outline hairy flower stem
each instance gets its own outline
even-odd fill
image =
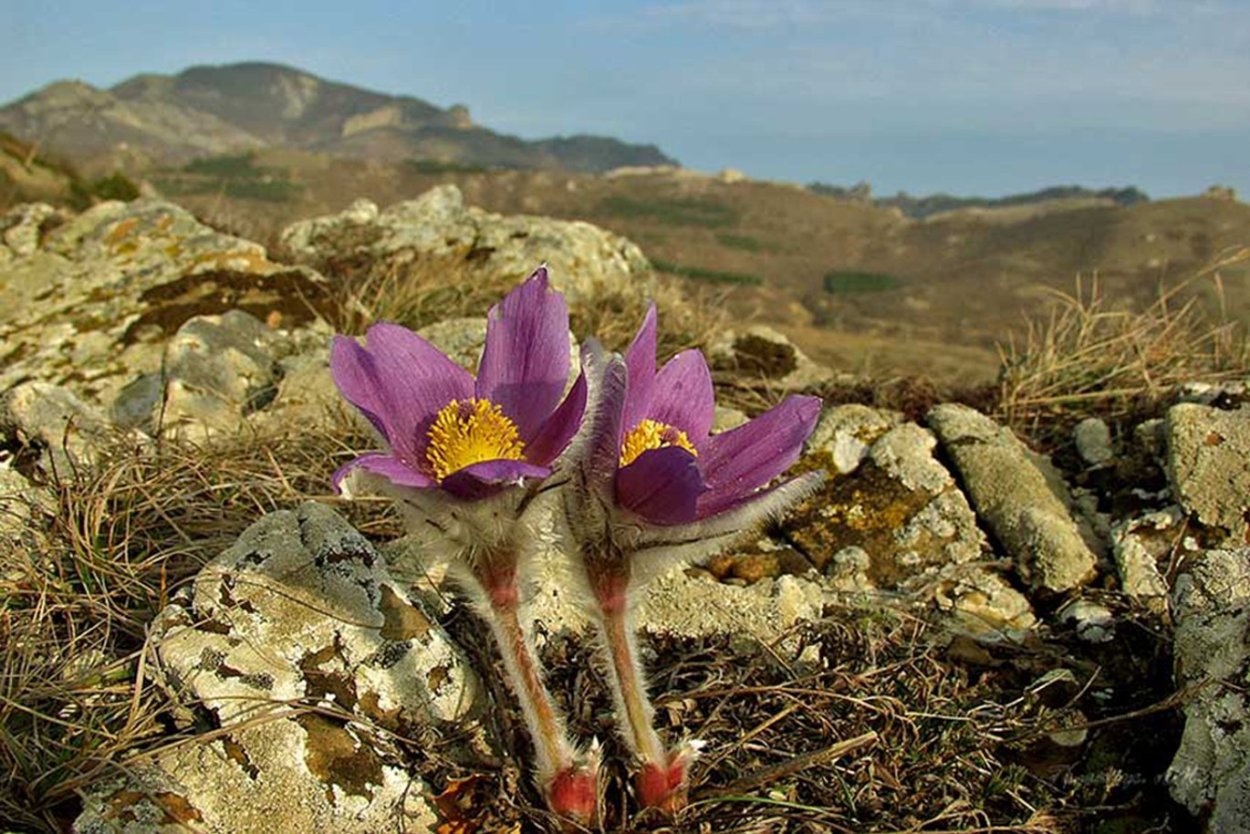
[[[584,562],[594,594],[603,650],[607,657],[607,666],[620,726],[627,729],[627,740],[643,765],[638,775],[639,797],[644,806],[657,808],[665,813],[674,814],[685,806],[687,766],[691,755],[684,747],[669,753],[654,727],[654,710],[646,691],[645,676],[639,660],[635,642],[628,562],[614,564],[592,559]]]
[[[522,617],[521,597],[517,575],[518,560],[515,554],[493,551],[473,564],[472,575],[483,593],[476,603],[479,611],[487,621],[500,652],[511,688],[517,698],[535,746],[538,777],[546,799],[555,812],[587,822],[594,820],[597,801],[597,762],[592,761],[583,766],[576,761],[575,749],[568,739],[563,721],[542,679],[540,664],[535,652],[530,623]]]
[[[633,647],[632,618],[624,608],[601,609],[601,628],[606,651],[610,659],[611,682],[618,697],[622,720],[628,727],[636,751],[644,763],[663,762],[665,757],[663,745],[653,726],[654,712],[642,683],[643,673]]]

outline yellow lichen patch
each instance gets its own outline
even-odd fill
[[[664,447],[675,446],[682,448],[697,456],[698,452],[691,443],[686,433],[672,426],[645,418],[627,435],[622,445],[620,460],[620,466],[627,466],[636,460],[643,452]]]
[[[118,222],[109,232],[105,239],[106,245],[115,248],[132,232],[137,228],[139,222],[138,218],[131,217]]]
[[[429,441],[426,458],[436,479],[440,482],[451,474],[475,463],[498,459],[519,460],[523,458],[524,444],[520,439],[517,426],[504,414],[499,406],[487,400],[469,399],[463,401],[453,400],[439,412],[429,430]]]

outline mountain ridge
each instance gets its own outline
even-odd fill
[[[457,104],[445,109],[414,96],[386,94],[327,79],[287,65],[255,61],[221,65],[196,65],[173,75],[143,72],[106,89],[78,80],[57,80],[0,108],[0,128],[50,151],[82,160],[83,166],[98,168],[180,164],[199,157],[281,147],[389,162],[417,159],[494,168],[525,168],[599,172],[626,165],[662,165],[675,163],[654,145],[627,143],[611,137],[576,135],[527,140],[474,124],[466,106]]]

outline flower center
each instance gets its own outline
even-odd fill
[[[502,411],[499,406],[488,400],[453,400],[438,413],[429,430],[426,459],[436,479],[440,482],[452,473],[476,463],[499,459],[522,460],[525,443],[520,440],[517,427]]]
[[[626,436],[621,448],[620,467],[628,466],[645,451],[672,446],[683,448],[697,457],[698,453],[684,431],[670,425],[649,419],[644,419]]]

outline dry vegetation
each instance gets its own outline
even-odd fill
[[[1040,423],[1062,417],[1077,418],[1093,413],[1113,418],[1155,407],[1181,384],[1198,381],[1211,382],[1244,378],[1250,365],[1250,347],[1244,325],[1229,317],[1220,303],[1220,316],[1207,315],[1195,294],[1185,298],[1182,293],[1209,282],[1217,299],[1223,300],[1222,270],[1250,261],[1250,248],[1233,250],[1185,282],[1161,289],[1155,301],[1140,312],[1115,305],[1106,297],[1096,278],[1087,284],[1078,281],[1074,294],[1057,294],[1046,317],[1031,321],[1026,336],[1001,348],[1000,415],[1017,427],[1035,430]]]

